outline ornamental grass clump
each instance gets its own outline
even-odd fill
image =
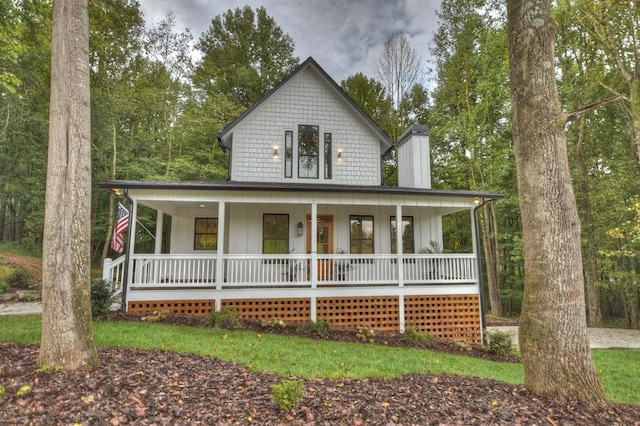
[[[403,339],[414,344],[420,345],[424,345],[426,347],[433,347],[433,340],[431,335],[427,332],[421,330],[417,328],[407,328],[403,335]]]
[[[239,314],[237,310],[233,308],[224,308],[221,310],[212,312],[205,320],[205,325],[211,326],[215,328],[223,328],[229,330],[239,329],[241,327],[241,323]]]

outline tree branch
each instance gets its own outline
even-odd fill
[[[621,95],[617,95],[612,97],[601,100],[586,106],[570,113],[564,115],[565,123],[571,122],[576,120],[586,113],[607,105],[620,99],[624,97]]]

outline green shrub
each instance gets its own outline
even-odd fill
[[[316,322],[310,321],[304,325],[298,327],[298,330],[307,333],[316,335],[323,338],[327,338],[331,329],[331,325],[328,321],[324,320],[317,320]]]
[[[114,292],[109,281],[101,279],[97,279],[91,282],[91,311],[94,316],[104,314],[108,312],[115,301],[113,296]]]
[[[357,329],[357,336],[360,340],[369,342],[370,343],[374,343],[374,337],[375,333],[374,330],[363,326],[358,326]]]
[[[0,294],[2,294],[6,292],[9,288],[9,286],[6,282],[2,281],[0,281]]]
[[[33,281],[29,273],[26,269],[20,268],[14,271],[9,277],[7,281],[8,281],[9,286],[14,288],[21,289],[28,289],[32,285]]]
[[[282,320],[276,317],[272,317],[272,318],[264,320],[261,322],[261,326],[264,328],[280,329],[285,327],[286,323]]]
[[[432,347],[433,343],[432,336],[428,332],[415,328],[407,328],[402,338],[407,341],[415,344],[424,345],[427,347]]]
[[[486,331],[486,337],[489,343],[488,347],[488,351],[493,354],[501,356],[506,356],[511,354],[513,343],[513,336],[509,333],[498,330],[494,331]]]
[[[303,380],[285,380],[277,384],[272,385],[272,400],[284,411],[288,411],[292,408],[305,397],[304,384]]]
[[[0,385],[0,400],[4,399],[5,390],[4,386]]]
[[[241,323],[239,314],[237,310],[233,308],[225,308],[217,312],[215,311],[205,318],[205,325],[211,326],[215,328],[222,328],[226,329],[231,330],[237,329],[241,327]]]

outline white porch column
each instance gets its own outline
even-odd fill
[[[311,266],[310,264],[311,272],[311,288],[317,288],[318,276],[317,242],[317,204],[312,202],[311,209]],[[317,313],[316,298],[314,295],[311,299],[310,313],[311,321],[316,322],[317,318]]]
[[[157,210],[156,225],[155,239],[155,243],[154,254],[161,254],[162,242],[163,225],[164,213],[162,210]]]
[[[130,214],[132,218],[130,222],[131,224],[129,229],[127,250],[129,255],[128,261],[128,265],[127,290],[129,289],[134,280],[133,274],[134,270],[133,266],[134,262],[133,256],[135,253],[135,240],[137,220],[137,200],[132,200],[131,210]],[[135,271],[138,273],[140,271]]]
[[[218,201],[218,233],[216,259],[216,275],[215,279],[216,285],[216,290],[221,290],[224,279],[224,246],[225,242],[224,238],[226,225],[225,220],[225,201]],[[218,312],[221,310],[221,298],[216,295],[215,300],[215,311]]]
[[[472,263],[474,264],[473,269],[474,269],[475,281],[477,285],[480,283],[479,277],[480,271],[478,270],[479,260],[479,252],[478,241],[476,237],[478,234],[476,215],[477,213],[476,208],[470,210],[471,229],[472,241],[472,251],[476,261]]]
[[[403,223],[402,216],[402,205],[398,204],[396,207],[396,249],[398,273],[397,275],[398,277],[399,286],[402,287],[404,286],[403,247],[403,231],[402,227]]]
[[[398,204],[396,207],[396,236],[397,274],[399,287],[404,287],[404,272],[403,249],[403,234],[402,205]],[[401,333],[404,333],[405,329],[405,320],[404,297],[403,295],[399,295],[399,328]]]

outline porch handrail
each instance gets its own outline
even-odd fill
[[[125,254],[115,259],[105,258],[103,262],[103,272],[102,279],[109,283],[115,296],[122,292],[124,276],[124,265],[126,258]]]
[[[223,254],[223,283],[216,283],[216,254],[133,254],[132,284],[137,288],[171,288],[214,287],[222,289],[243,288],[312,287],[311,276],[311,254],[264,255],[260,254]],[[399,279],[398,254],[317,254],[317,285],[337,287],[372,285],[381,286],[452,284],[477,283],[475,254],[404,254],[402,259],[403,283]]]

